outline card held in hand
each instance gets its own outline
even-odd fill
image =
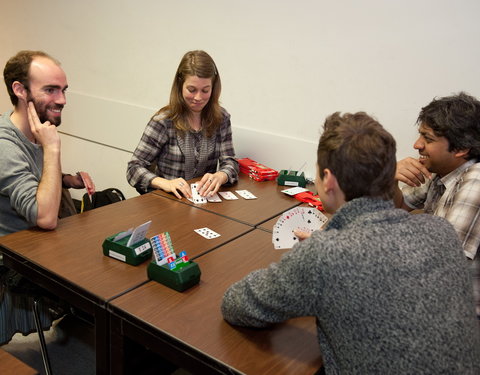
[[[202,204],[207,203],[207,199],[204,197],[200,196],[197,189],[198,188],[198,184],[196,183],[192,183],[194,184],[191,184],[192,197],[193,203],[200,204]]]
[[[308,233],[312,233],[314,230],[318,230],[328,221],[327,217],[315,208],[307,207],[296,207],[283,213],[274,226],[273,230],[272,241],[275,249],[286,249],[291,248],[299,241],[293,231],[298,230]]]

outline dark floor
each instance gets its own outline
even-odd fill
[[[92,325],[73,315],[69,314],[54,323],[50,330],[44,333],[53,374],[86,375],[95,374],[94,330]],[[26,336],[17,333],[10,342],[2,348],[41,373],[45,374],[37,332]],[[130,372],[137,374],[191,375],[184,370],[169,366],[162,367],[148,366],[161,362],[155,354],[144,351],[140,346],[136,350],[136,363],[130,363],[128,367],[134,367],[135,371]]]

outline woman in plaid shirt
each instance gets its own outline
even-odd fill
[[[185,181],[201,176],[198,189],[201,196],[214,195],[222,184],[236,182],[239,170],[234,151],[229,113],[218,104],[221,91],[221,80],[213,59],[205,51],[190,51],[184,55],[177,70],[172,87],[169,104],[158,111],[150,120],[128,165],[127,176],[129,183],[142,193],[156,188],[175,194],[179,199],[183,196],[191,198],[190,185]],[[150,170],[155,169],[155,174]]]

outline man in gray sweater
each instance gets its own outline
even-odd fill
[[[480,374],[480,332],[474,309],[472,291],[462,247],[453,228],[445,219],[428,215],[412,215],[394,207],[392,200],[395,186],[396,148],[394,139],[379,123],[364,113],[342,115],[335,113],[326,120],[318,148],[316,187],[327,212],[334,214],[323,231],[316,231],[283,256],[280,262],[253,272],[227,290],[221,307],[224,318],[231,324],[250,327],[264,327],[299,316],[316,316],[318,338],[324,362],[324,371],[328,374]]]
[[[66,102],[65,91],[68,87],[66,76],[58,61],[42,51],[21,51],[7,61],[4,71],[4,79],[14,109],[0,116],[0,236],[19,231],[34,226],[50,230],[57,226],[62,191],[62,187],[84,188],[84,184],[80,176],[62,175],[60,156],[60,138],[56,128],[61,122],[61,113]],[[14,333],[19,331],[26,334],[34,330],[32,311],[32,297],[24,293],[13,293],[12,280],[19,280],[18,275],[4,267],[0,257],[0,345],[9,341]],[[40,303],[41,320],[44,327],[49,327],[52,317],[46,304]]]

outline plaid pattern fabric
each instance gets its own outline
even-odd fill
[[[462,243],[466,256],[471,259],[475,258],[480,242],[480,164],[474,160],[470,160],[443,178],[436,176],[430,181],[418,188],[406,187],[402,190],[405,202],[410,208],[418,209],[434,207],[433,212],[427,212],[438,216],[446,218],[455,228]],[[445,188],[445,192],[438,198],[436,197],[435,188],[440,179]],[[433,199],[438,199],[438,203],[434,205]]]
[[[158,176],[168,179],[183,178],[187,180],[202,176],[206,173],[214,173],[218,170],[227,173],[229,184],[237,181],[239,168],[236,159],[232,139],[230,115],[223,109],[224,119],[214,135],[208,139],[203,133],[200,137],[192,132],[186,132],[183,137],[178,134],[171,120],[165,118],[161,115],[154,116],[148,123],[139,143],[128,165],[127,172],[127,179],[131,185],[142,191],[147,191],[152,179]],[[151,165],[156,165],[156,174],[149,170]]]

